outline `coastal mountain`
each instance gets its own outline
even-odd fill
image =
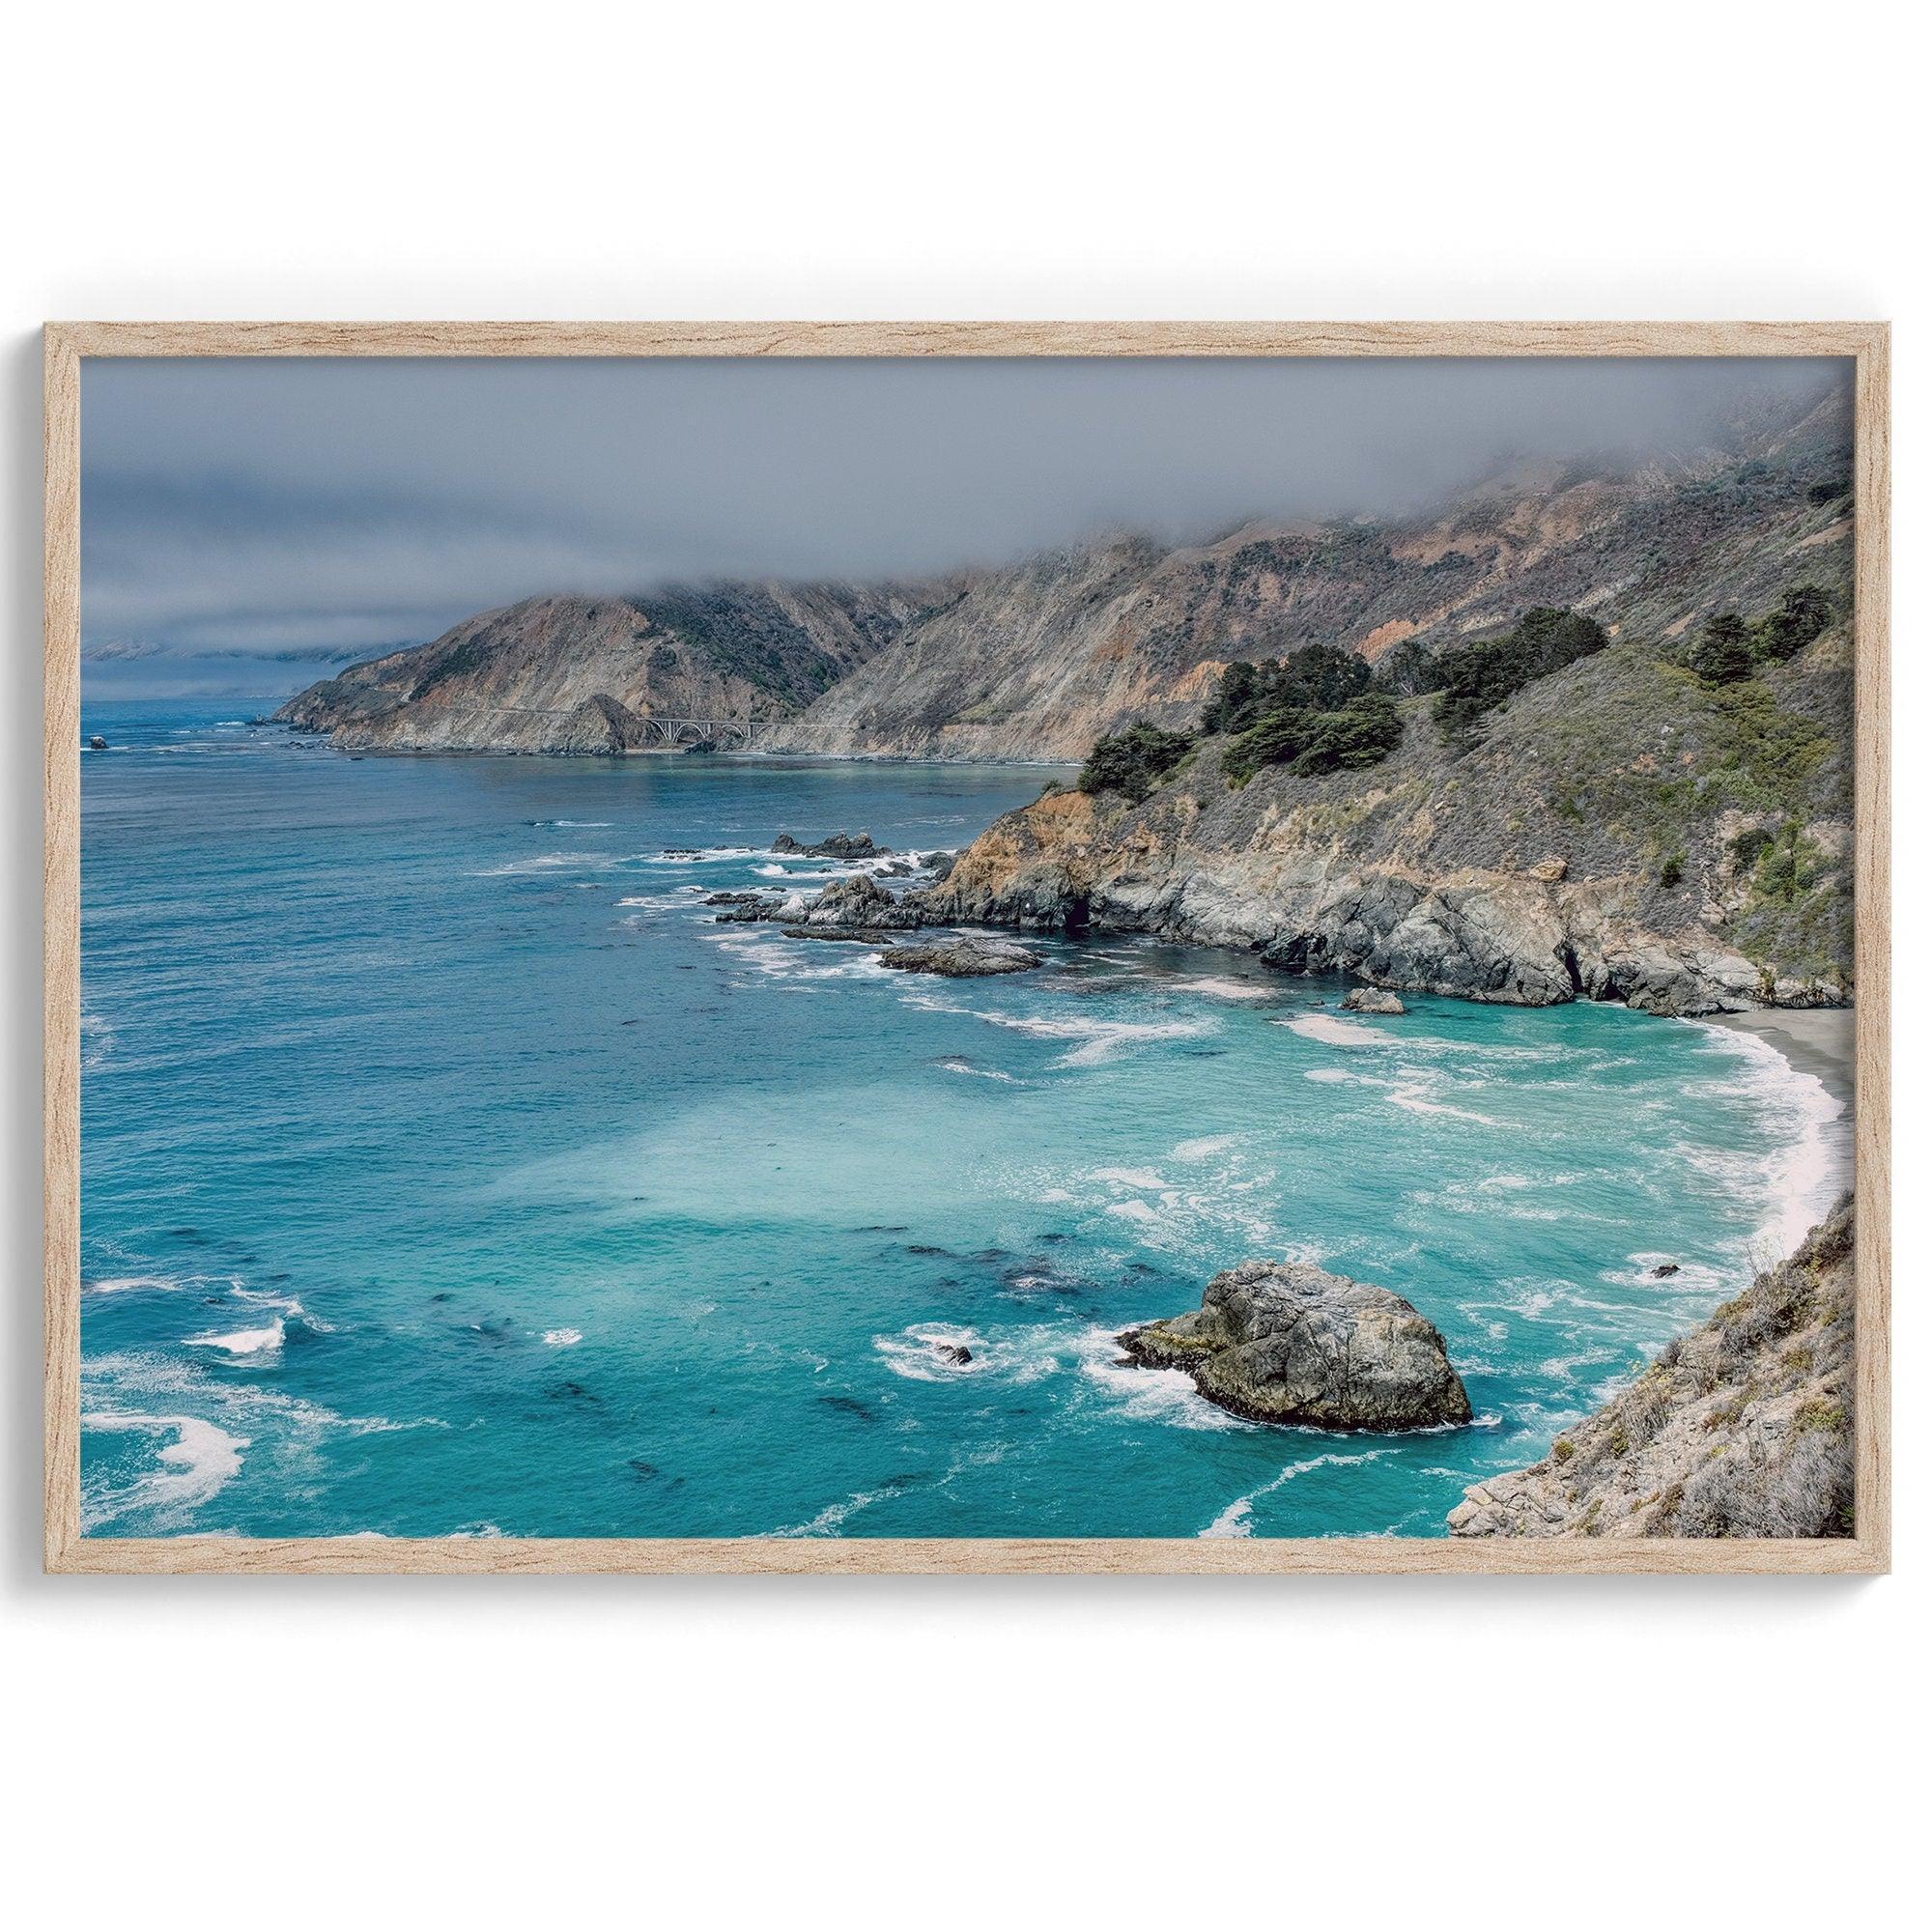
[[[1398,686],[1415,687],[1435,652],[1542,605],[1587,611],[1612,631],[1681,635],[1714,610],[1762,603],[1789,574],[1792,554],[1842,581],[1850,547],[1849,422],[1837,394],[1769,419],[1743,422],[1696,457],[1635,469],[1608,459],[1507,469],[1437,513],[1408,520],[1252,525],[1204,543],[1174,546],[1120,535],[994,568],[902,584],[721,584],[623,598],[543,597],[470,619],[431,643],[360,665],[299,695],[277,716],[358,748],[577,752],[638,750],[652,739],[642,721],[680,716],[758,721],[763,748],[841,756],[1078,761],[1097,737],[1136,721],[1173,727],[1192,721],[1231,662],[1270,659],[1320,642],[1356,652]]]
[[[1529,1468],[1474,1485],[1447,1520],[1459,1537],[1810,1537],[1850,1535],[1854,1527],[1853,1405],[1855,1281],[1853,1209],[1848,1200],[1812,1233],[1798,1252],[1716,1311],[1707,1322],[1672,1343],[1634,1384],[1554,1442],[1548,1457]]]
[[[274,716],[299,729],[325,731],[348,749],[605,753],[640,750],[666,740],[653,720],[698,720],[756,725],[795,714],[860,665],[946,593],[946,586],[753,585],[669,590],[635,598],[539,597],[468,619],[434,641],[359,664],[290,699]]]

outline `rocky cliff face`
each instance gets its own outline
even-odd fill
[[[1222,771],[1227,740],[1208,738],[1188,765],[1142,803],[1059,790],[994,824],[928,896],[931,916],[1042,930],[1126,929],[1248,949],[1288,972],[1345,971],[1386,987],[1536,1006],[1589,996],[1665,1013],[1846,1002],[1851,992],[1849,639],[1840,628],[1761,679],[1713,689],[1682,668],[1655,633],[1628,639],[1520,692],[1469,745],[1445,741],[1425,699],[1406,702],[1401,748],[1373,770],[1300,777],[1271,765],[1237,786]]]
[[[1456,1536],[1806,1537],[1850,1535],[1854,1528],[1853,1399],[1854,1235],[1852,1205],[1847,1199],[1789,1261],[1767,1272],[1693,1332],[1672,1344],[1634,1385],[1556,1441],[1549,1456],[1530,1468],[1474,1485],[1447,1520]]]

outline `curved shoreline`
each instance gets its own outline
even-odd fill
[[[1842,1102],[1848,1115],[1855,1109],[1856,1065],[1854,1007],[1806,1009],[1774,1008],[1699,1016],[1707,1023],[1755,1035],[1775,1047],[1797,1070],[1815,1076],[1833,1097]]]

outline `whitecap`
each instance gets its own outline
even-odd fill
[[[1081,1041],[1050,1064],[1060,1066],[1085,1066],[1104,1063],[1121,1050],[1160,1040],[1199,1037],[1218,1031],[1217,1023],[1208,1019],[1146,1022],[1116,1021],[1088,1016],[1035,1017],[966,1009],[935,1007],[939,1010],[968,1011],[987,1023],[1034,1037]]]
[[[602,867],[611,862],[603,855],[574,852],[556,852],[505,862],[471,874],[479,878],[524,876],[579,867]]]
[[[1252,1509],[1255,1502],[1300,1476],[1321,1467],[1359,1464],[1377,1460],[1386,1452],[1379,1450],[1370,1450],[1354,1454],[1326,1453],[1288,1464],[1270,1481],[1237,1498],[1227,1506],[1198,1536],[1204,1539],[1243,1538],[1252,1536]]]
[[[1105,1211],[1122,1218],[1143,1223],[1156,1222],[1160,1217],[1156,1209],[1145,1201],[1136,1198],[1111,1204],[1106,1208]]]
[[[1131,1188],[1156,1192],[1166,1190],[1170,1183],[1158,1174],[1148,1169],[1107,1167],[1092,1171],[1089,1178]]]
[[[1419,1083],[1406,1083],[1394,1086],[1387,1092],[1390,1103],[1413,1113],[1452,1118],[1495,1127],[1501,1123],[1492,1117],[1433,1098],[1428,1089]]]
[[[579,1344],[583,1339],[581,1331],[573,1327],[561,1327],[544,1331],[542,1337],[544,1344],[553,1347],[567,1347]]]
[[[890,1491],[882,1490],[854,1493],[844,1500],[829,1505],[807,1522],[777,1529],[769,1533],[776,1538],[795,1539],[835,1534],[848,1518],[883,1498]]]
[[[911,1324],[896,1335],[873,1337],[873,1347],[888,1370],[904,1379],[924,1382],[943,1382],[964,1378],[987,1377],[1026,1383],[1043,1378],[1059,1367],[1057,1337],[1051,1329],[1037,1328],[1004,1337],[988,1338],[971,1326],[941,1322]],[[971,1358],[964,1362],[949,1359],[944,1350],[964,1350]]]
[[[1197,1390],[1190,1377],[1179,1369],[1149,1369],[1122,1358],[1117,1333],[1096,1327],[1082,1334],[1074,1344],[1081,1374],[1130,1421],[1160,1423],[1192,1430],[1240,1430],[1251,1426],[1208,1403]]]
[[[131,1274],[123,1276],[101,1277],[82,1282],[83,1290],[87,1293],[105,1294],[140,1292],[177,1292],[200,1285],[204,1277],[175,1277],[154,1274]]]
[[[206,1334],[187,1337],[185,1345],[218,1350],[235,1359],[280,1351],[285,1338],[285,1321],[279,1319],[261,1328],[242,1329],[219,1334]]]
[[[1236,1146],[1237,1136],[1229,1134],[1192,1139],[1176,1145],[1171,1151],[1172,1157],[1188,1162],[1199,1162]]]
[[[1850,1182],[1851,1167],[1845,1105],[1814,1075],[1799,1069],[1769,1040],[1754,1033],[1691,1020],[1710,1043],[1729,1052],[1741,1065],[1736,1081],[1720,1091],[1746,1098],[1781,1144],[1754,1166],[1755,1190],[1764,1197],[1764,1216],[1756,1238],[1776,1247],[1776,1260],[1792,1254]],[[1724,1179],[1738,1171],[1723,1154],[1704,1150],[1683,1150],[1695,1164]]]
[[[156,1450],[156,1468],[119,1488],[98,1488],[85,1498],[84,1514],[89,1527],[97,1527],[139,1508],[182,1514],[206,1504],[239,1473],[250,1438],[233,1434],[203,1418],[191,1415],[158,1415],[114,1410],[83,1411],[82,1430],[99,1433],[142,1433],[174,1436]]]

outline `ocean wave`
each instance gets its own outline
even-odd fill
[[[105,1064],[116,1037],[116,1030],[113,1024],[99,1014],[83,1008],[80,1016],[80,1065],[83,1073],[97,1070]]]
[[[1198,1536],[1204,1539],[1243,1538],[1252,1536],[1252,1511],[1254,1503],[1299,1477],[1321,1467],[1361,1464],[1378,1460],[1387,1452],[1380,1450],[1368,1450],[1354,1454],[1325,1453],[1288,1464],[1271,1480],[1231,1502]]]
[[[227,1279],[230,1286],[240,1286],[230,1278],[219,1278],[197,1274],[174,1275],[156,1273],[132,1273],[85,1279],[81,1284],[84,1294],[110,1294],[150,1292],[156,1293],[177,1293],[203,1288],[215,1279]]]
[[[1739,1065],[1730,1081],[1706,1084],[1706,1097],[1742,1098],[1778,1144],[1769,1156],[1750,1164],[1762,1216],[1753,1242],[1773,1245],[1779,1261],[1793,1252],[1851,1181],[1851,1151],[1845,1105],[1814,1075],[1797,1068],[1773,1043],[1755,1033],[1690,1020],[1709,1043],[1729,1053]],[[1737,1162],[1719,1150],[1684,1148],[1675,1151],[1728,1188],[1742,1178]]]
[[[969,1012],[984,1022],[1032,1037],[1080,1041],[1049,1064],[1066,1067],[1101,1065],[1122,1050],[1161,1040],[1202,1037],[1218,1031],[1218,1023],[1210,1020],[1133,1021],[1104,1019],[1081,1015],[1048,1017],[1019,1015],[970,1009],[936,1009]]]
[[[138,1433],[174,1437],[154,1450],[155,1468],[138,1474],[128,1483],[98,1485],[83,1499],[83,1519],[89,1528],[99,1527],[137,1510],[156,1513],[165,1519],[179,1518],[209,1503],[241,1470],[249,1440],[196,1415],[159,1415],[110,1409],[82,1410],[82,1433],[110,1434]]]
[[[1253,1427],[1208,1403],[1182,1370],[1147,1368],[1122,1358],[1117,1331],[1095,1327],[1080,1335],[1073,1344],[1080,1373],[1125,1420],[1167,1425],[1194,1431],[1236,1431]]]
[[[670,848],[652,853],[641,853],[631,855],[635,862],[651,865],[685,866],[727,863],[767,856],[756,848],[739,846],[723,846],[707,848]]]
[[[561,1327],[543,1331],[542,1340],[545,1345],[553,1347],[570,1347],[581,1343],[583,1339],[581,1331],[573,1327]]]
[[[891,1488],[854,1493],[842,1501],[829,1505],[807,1522],[776,1529],[769,1533],[775,1538],[795,1539],[835,1535],[851,1516],[895,1492]]]
[[[1171,1184],[1157,1173],[1150,1169],[1107,1167],[1093,1170],[1088,1178],[1144,1191],[1165,1191]]]
[[[745,937],[742,927],[704,931],[703,936],[735,962],[774,980],[808,982],[884,977],[886,971],[870,952],[857,948],[833,946],[818,942],[788,942],[773,936]]]
[[[473,872],[470,876],[481,878],[539,875],[549,871],[583,867],[602,867],[612,863],[607,855],[576,852],[554,852],[510,861]]]
[[[1190,1163],[1198,1162],[1229,1151],[1237,1145],[1237,1137],[1232,1134],[1200,1137],[1177,1144],[1171,1151],[1172,1157]]]
[[[278,1318],[272,1322],[258,1328],[196,1335],[185,1338],[185,1345],[221,1350],[233,1359],[278,1352],[285,1343],[286,1318]]]
[[[1394,1084],[1386,1094],[1390,1103],[1413,1113],[1453,1118],[1489,1126],[1501,1125],[1494,1118],[1435,1098],[1428,1088],[1419,1082]]]
[[[873,1349],[889,1371],[904,1379],[934,1383],[973,1378],[987,1378],[1029,1383],[1052,1375],[1061,1363],[1054,1330],[1041,1328],[1008,1337],[987,1337],[972,1326],[942,1322],[913,1324],[894,1336],[874,1336]],[[947,1359],[946,1350],[965,1350],[971,1358],[963,1363]]]

